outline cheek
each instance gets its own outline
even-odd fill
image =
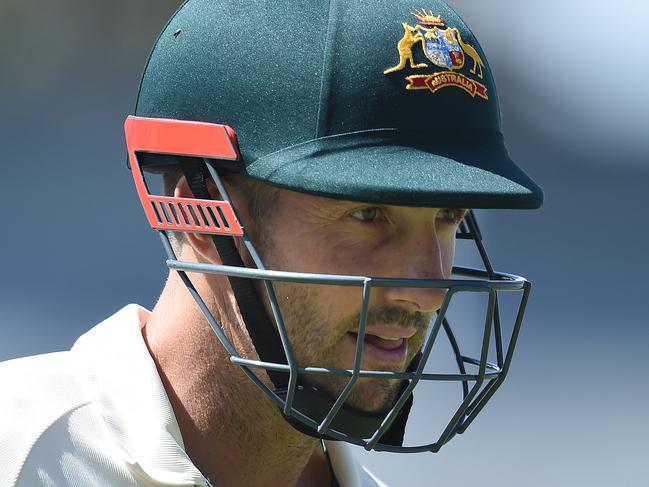
[[[346,333],[349,327],[346,320],[360,311],[360,301],[362,293],[360,288],[275,282],[274,287],[284,322],[290,338],[296,347],[309,348],[314,350],[322,350],[337,340]]]
[[[316,238],[303,238],[293,241],[291,246],[281,248],[290,248],[291,252],[283,252],[274,259],[269,260],[269,267],[281,270],[310,273],[333,274],[340,274],[344,275],[374,273],[379,269],[382,260],[378,252],[368,246],[356,242],[352,243],[328,236],[319,237],[316,233]]]
[[[454,262],[456,241],[454,233],[444,238],[441,238],[439,242],[440,256],[442,267],[444,277],[447,279],[451,277],[452,270]]]
[[[327,272],[345,275],[375,275],[380,274],[385,265],[386,257],[379,250],[365,246],[353,246],[341,245],[338,247],[332,246],[325,260],[322,261],[321,265]],[[349,294],[353,288],[347,288]]]

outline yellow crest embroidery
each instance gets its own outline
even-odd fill
[[[488,100],[487,86],[459,72],[464,67],[467,56],[474,62],[469,72],[481,79],[483,78],[485,65],[477,50],[472,46],[464,42],[460,30],[454,27],[447,27],[444,19],[424,10],[417,10],[411,14],[419,21],[414,27],[405,22],[402,23],[404,33],[397,46],[399,57],[399,63],[395,66],[384,71],[385,75],[404,70],[408,64],[411,69],[421,69],[428,68],[428,64],[415,62],[413,50],[417,44],[421,44],[425,56],[433,65],[445,70],[428,74],[407,76],[407,90],[416,90],[427,89],[434,93],[445,87],[454,86],[462,89],[474,97],[476,96]]]

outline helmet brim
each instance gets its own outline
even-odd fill
[[[543,191],[510,158],[500,133],[440,133],[436,134],[408,133],[385,129],[339,135],[311,140],[261,157],[246,165],[245,175],[272,185],[308,194],[339,199],[415,207],[441,207],[531,209],[539,208],[543,201]]]

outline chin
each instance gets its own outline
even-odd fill
[[[394,379],[390,380],[382,379],[361,378],[355,384],[345,404],[350,407],[365,412],[378,415],[387,413],[392,407],[396,401],[400,387],[399,386],[401,381]],[[318,378],[321,380],[313,381],[310,384],[327,393],[334,402],[343,390],[349,379],[347,378],[331,378],[327,380],[323,378]]]

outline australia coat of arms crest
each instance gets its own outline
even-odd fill
[[[418,43],[422,46],[425,57],[435,66],[444,69],[430,74],[406,76],[407,90],[429,90],[434,93],[443,88],[452,86],[462,89],[472,96],[488,100],[487,87],[476,79],[472,79],[458,71],[473,62],[469,72],[479,79],[483,79],[485,66],[484,62],[475,48],[469,44],[465,43],[460,30],[454,27],[448,27],[444,19],[424,10],[418,10],[412,13],[418,23],[414,27],[403,21],[404,33],[397,46],[399,57],[399,63],[395,66],[385,70],[385,75],[404,70],[408,64],[411,69],[421,69],[429,67],[427,63],[416,63],[414,57],[413,50]]]

